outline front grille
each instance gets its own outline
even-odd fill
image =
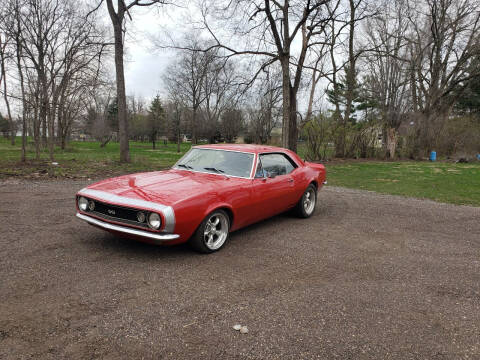
[[[94,199],[95,207],[93,211],[87,210],[88,213],[107,220],[119,222],[140,227],[149,228],[148,224],[145,222],[142,223],[138,222],[137,217],[138,209],[133,209],[115,205],[105,203],[95,200]],[[146,217],[149,212],[143,211]]]

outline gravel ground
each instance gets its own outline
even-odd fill
[[[223,359],[480,359],[480,208],[452,205],[346,189],[327,187],[320,194],[320,203],[313,218],[304,220],[282,215],[234,233],[224,250],[208,256],[192,253],[187,246],[159,247],[119,239],[74,218],[74,193],[87,183],[76,181],[35,182],[0,182],[0,358],[90,359],[94,358]],[[236,324],[246,325],[250,332],[243,335],[231,328]]]

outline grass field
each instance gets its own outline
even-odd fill
[[[412,161],[390,162],[372,162],[352,162],[327,166],[327,176],[329,184],[344,187],[368,190],[383,193],[421,198],[426,198],[442,202],[469,205],[480,206],[480,162],[463,164],[440,162],[416,162]]]
[[[29,143],[27,149],[27,163],[23,164],[19,162],[20,156],[20,138],[17,139],[17,145],[13,146],[3,137],[0,141],[0,177],[20,176],[25,177],[40,177],[44,175],[59,177],[77,177],[95,178],[134,172],[159,170],[170,166],[178,160],[190,147],[189,143],[181,143],[181,152],[177,154],[177,145],[170,143],[166,146],[161,143],[157,143],[156,149],[152,150],[152,143],[130,141],[130,149],[131,163],[122,165],[119,161],[119,143],[109,142],[104,148],[100,147],[98,142],[90,142],[74,141],[70,142],[65,150],[55,147],[55,161],[60,165],[52,167],[47,150],[41,152],[41,161],[34,161],[35,155],[33,143]]]
[[[480,162],[461,164],[441,162],[416,162],[410,161],[390,162],[368,161],[347,161],[327,163],[327,176],[329,185],[368,190],[384,193],[431,199],[442,202],[480,206]],[[134,172],[160,170],[169,167],[181,157],[190,147],[189,143],[182,144],[180,153],[176,153],[176,143],[165,146],[161,143],[157,144],[157,149],[153,151],[151,143],[130,142],[131,164],[122,164],[118,162],[119,144],[111,142],[101,149],[98,143],[90,142],[71,142],[66,150],[56,149],[55,160],[59,166],[53,166],[48,160],[48,152],[42,152],[40,161],[34,161],[34,151],[33,144],[29,143],[28,150],[28,160],[26,164],[20,164],[20,138],[16,146],[12,147],[6,139],[0,138],[0,178],[10,177],[35,178],[63,177],[68,178],[100,178]],[[300,155],[303,149],[299,149]]]

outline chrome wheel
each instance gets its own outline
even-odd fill
[[[203,236],[204,242],[208,249],[213,250],[217,250],[223,245],[227,238],[229,229],[229,221],[225,215],[221,212],[216,212],[210,216],[205,225],[204,232]]]
[[[316,202],[316,193],[314,188],[310,186],[304,194],[303,199],[303,204],[304,210],[306,214],[308,216],[312,214],[315,208]]]

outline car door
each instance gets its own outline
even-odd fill
[[[268,154],[260,154],[258,162],[257,169],[253,183],[253,189],[252,194],[255,210],[253,215],[262,218],[266,218],[282,212],[288,209],[292,204],[294,196],[293,192],[294,186],[294,178],[291,173],[295,167],[286,159],[284,154],[278,153],[270,153]]]

